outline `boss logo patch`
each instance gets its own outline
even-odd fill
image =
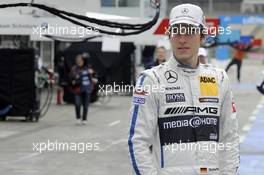
[[[174,93],[170,94],[166,94],[166,101],[167,103],[178,102],[185,102],[185,97],[184,93]]]

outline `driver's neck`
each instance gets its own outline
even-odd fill
[[[174,57],[178,63],[182,66],[187,68],[196,69],[197,68],[199,64],[198,60],[198,56],[195,60],[195,58],[192,58],[191,62],[185,61],[187,62],[180,61],[174,54]]]

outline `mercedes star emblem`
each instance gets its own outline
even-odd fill
[[[181,14],[186,14],[190,11],[189,10],[188,8],[183,8],[181,12],[183,13]]]
[[[171,70],[167,71],[166,70],[165,74],[164,74],[166,79],[168,83],[174,83],[178,80],[178,76],[177,73]]]

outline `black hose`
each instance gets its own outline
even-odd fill
[[[50,84],[48,89],[49,93],[48,91],[49,97],[48,99],[47,97],[46,105],[45,106],[45,110],[43,106],[42,110],[40,111],[40,115],[39,118],[40,118],[44,117],[47,113],[51,105],[53,94],[53,89],[51,84]]]
[[[92,39],[102,37],[101,35],[94,36],[85,38],[76,38],[78,39],[74,38],[64,37],[57,36],[47,35],[43,35],[46,37],[57,41],[70,42],[83,42],[88,41]]]
[[[40,107],[40,112],[44,110],[44,107],[45,109],[47,105],[50,97],[50,92],[49,88],[51,87],[48,87],[48,90],[45,101],[41,108]]]
[[[95,30],[94,28],[90,26],[73,19],[69,17],[71,17],[91,23],[94,23],[103,26],[105,26],[113,28],[118,28],[124,31],[120,33],[105,30],[97,29],[97,31],[103,34],[114,35],[124,36],[131,35],[139,34],[143,32],[148,30],[155,25],[159,17],[160,9],[160,4],[158,3],[155,4],[156,8],[156,14],[154,18],[150,21],[146,23],[142,24],[135,24],[121,23],[98,19],[76,14],[69,12],[50,7],[47,6],[42,4],[30,3],[16,3],[12,4],[4,4],[0,5],[0,8],[21,7],[33,7],[41,9],[47,11],[52,14],[57,16],[72,23],[86,28],[91,28],[94,32]],[[123,30],[134,30],[136,31],[132,31],[126,32]]]

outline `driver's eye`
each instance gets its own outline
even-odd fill
[[[197,34],[195,33],[201,32],[200,29],[201,28],[192,28],[191,31],[192,29],[192,33]]]
[[[199,28],[198,28],[191,26],[176,26],[171,29],[172,33],[172,35],[178,36],[183,35],[191,36],[192,35],[199,33]]]
[[[177,27],[178,28],[174,27],[172,30],[172,31],[174,34],[178,34],[180,29]]]

